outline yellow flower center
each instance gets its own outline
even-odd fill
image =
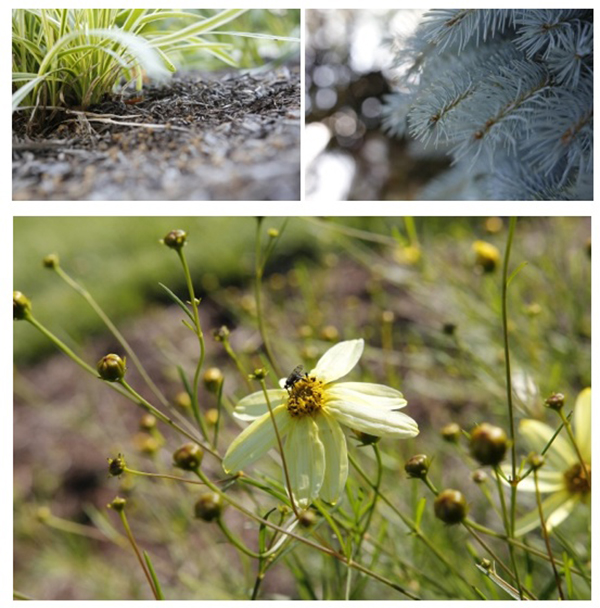
[[[587,474],[580,463],[577,463],[570,467],[564,474],[566,485],[569,492],[575,494],[589,494],[591,489],[590,483],[591,477],[591,465],[586,464]]]
[[[303,377],[294,382],[289,391],[289,397],[287,403],[287,409],[291,416],[296,417],[300,417],[306,415],[312,415],[319,411],[323,405],[323,392],[324,386],[322,382],[313,377]]]

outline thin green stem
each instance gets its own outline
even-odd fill
[[[151,404],[138,393],[122,378],[119,383],[130,395],[134,397],[137,404],[163,422],[182,434],[219,460],[223,458],[211,447],[200,441],[193,435]]]
[[[217,524],[223,533],[232,544],[239,550],[246,555],[254,559],[261,559],[262,555],[249,549],[243,543],[226,525],[220,517],[217,520]]]
[[[196,298],[192,279],[187,260],[184,253],[183,248],[178,248],[177,253],[182,265],[193,312],[194,325],[195,332],[199,342],[200,352],[200,356],[195,369],[192,385],[192,410],[200,431],[205,440],[208,440],[208,430],[203,417],[200,412],[199,401],[199,389],[200,375],[205,357],[205,343],[199,317],[198,302]]]
[[[159,596],[155,587],[150,573],[135,540],[127,520],[124,509],[123,509],[118,512],[124,527],[127,536],[141,566],[155,599],[158,600]]]
[[[24,318],[28,322],[52,342],[65,354],[86,371],[97,377],[99,377],[97,371],[78,356],[56,336],[53,334],[40,323],[28,312]]]
[[[202,443],[200,440],[149,403],[142,397],[124,381],[117,383],[105,382],[111,389],[126,397],[135,403],[142,406],[146,411],[153,414],[160,420],[169,425],[220,460],[221,458],[216,451]],[[52,342],[66,355],[87,372],[99,380],[99,377],[96,369],[89,365],[79,357],[57,337],[48,330],[29,313],[25,319]]]
[[[516,510],[517,480],[516,481],[517,460],[516,439],[512,393],[512,382],[510,356],[508,328],[508,305],[507,298],[509,281],[508,272],[511,250],[515,232],[517,218],[511,216],[505,253],[503,262],[502,279],[502,322],[506,380],[507,402],[509,422],[511,453],[511,462],[512,482],[510,486],[511,490],[511,505],[510,512],[506,513],[504,502],[502,503],[503,513],[505,520],[507,536],[510,538],[514,537]],[[517,588],[522,599],[522,590],[513,545],[509,544],[509,551],[516,578]],[[504,501],[501,487],[499,491]],[[498,484],[501,481],[498,476]]]
[[[223,406],[223,391],[224,381],[222,378],[218,385],[217,392],[217,417],[214,426],[212,445],[217,449],[218,439],[221,422]]]
[[[134,475],[155,478],[167,479],[197,485],[205,485],[204,482],[193,480],[183,477],[175,476],[166,474],[152,473],[139,471],[135,470],[126,467],[122,470],[126,473]]]
[[[358,537],[356,545],[352,553],[352,558],[359,558],[361,551],[363,542],[368,532],[375,510],[379,497],[379,493],[383,475],[383,467],[380,450],[376,444],[372,444],[373,451],[375,456],[377,468],[375,482],[373,483],[374,489],[373,497],[367,511],[364,525],[360,528],[360,520],[358,523],[359,528],[358,533]],[[346,588],[346,600],[350,600],[351,582],[351,571],[349,569]]]
[[[558,412],[565,427],[570,440],[576,452],[581,465],[589,485],[591,486],[591,474],[589,468],[589,464],[585,462],[582,455],[571,427],[570,421],[566,416],[562,408],[559,408]]]
[[[349,461],[359,474],[371,488],[377,492],[381,500],[391,508],[418,539],[459,579],[470,588],[473,589],[472,584],[467,580],[462,572],[450,561],[446,557],[422,532],[419,526],[399,510],[385,495],[378,491],[365,472],[360,466],[353,455],[349,454]]]
[[[245,382],[249,390],[252,390],[252,384],[249,378],[248,371],[244,367],[239,358],[232,348],[227,337],[223,337],[222,342],[223,346],[226,352],[233,361]]]
[[[364,538],[367,533],[371,523],[380,494],[380,488],[383,476],[383,467],[381,453],[377,444],[372,444],[372,446],[376,461],[377,469],[375,480],[373,487],[374,495],[370,505],[365,523],[360,532],[354,555],[359,556]]]
[[[500,499],[501,509],[504,524],[507,538],[512,538],[513,536],[510,516],[508,512],[501,479],[499,471],[499,467],[495,466],[495,476],[497,483],[498,491]],[[513,545],[509,543],[508,546],[511,562],[514,572],[514,577],[521,599],[523,591],[520,581],[519,575],[516,562],[516,558]]]
[[[286,484],[290,498],[292,508],[296,517],[299,518],[299,512],[294,497],[290,478],[282,441],[276,422],[275,418],[268,394],[268,391],[263,377],[259,381],[269,410],[271,421],[273,425],[281,458]]]
[[[425,476],[421,478],[422,480],[434,495],[437,496],[439,492],[427,474]]]
[[[60,265],[56,264],[53,268],[59,277],[73,289],[82,296],[106,326],[121,345],[147,385],[154,394],[165,407],[170,407],[168,400],[152,380],[134,351],[125,338],[111,320],[88,290],[64,271]]]
[[[502,279],[502,319],[504,350],[508,412],[511,447],[511,457],[512,479],[515,480],[516,476],[516,464],[517,460],[516,451],[514,416],[512,396],[512,386],[509,343],[508,336],[508,309],[507,304],[508,282],[508,271],[510,256],[516,225],[516,218],[512,217],[510,220],[507,243],[503,262]]]
[[[265,352],[272,368],[278,378],[282,376],[272,352],[264,324],[261,295],[262,287],[262,281],[266,259],[262,259],[261,252],[261,236],[262,218],[258,218],[256,236],[255,265],[255,294],[257,319],[259,330],[263,343]]]
[[[544,516],[541,495],[539,490],[538,475],[537,469],[533,471],[534,479],[536,499],[542,531],[549,559],[554,575],[560,599],[564,601],[565,597],[562,588],[560,575],[559,574],[555,563],[548,532]]]
[[[355,569],[364,573],[376,580],[396,590],[411,599],[421,599],[407,589],[395,583],[371,570],[333,550],[312,541],[260,517],[256,515],[228,495],[219,488],[206,477],[202,470],[198,470],[198,475],[207,485],[212,490],[218,494],[231,505],[239,511],[257,522],[297,540],[304,544],[325,554],[333,557]]]

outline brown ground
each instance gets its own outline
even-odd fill
[[[145,87],[142,97],[131,95],[107,101],[86,111],[61,111],[45,119],[43,128],[32,129],[22,114],[16,113],[13,128],[13,200],[298,200],[300,196],[300,69],[283,67],[275,71],[251,74],[181,74],[168,83]]]

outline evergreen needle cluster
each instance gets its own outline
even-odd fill
[[[388,98],[384,125],[394,135],[411,137],[427,151],[448,154],[452,159],[452,169],[428,186],[420,196],[427,199],[577,200],[592,199],[593,175],[593,11],[584,9],[440,9],[427,12],[415,33],[398,51],[396,64],[401,70],[399,90]]]

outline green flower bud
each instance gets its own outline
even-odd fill
[[[279,230],[278,230],[274,228],[270,228],[267,232],[268,236],[271,238],[275,238],[279,236]]]
[[[450,443],[458,443],[461,436],[461,427],[456,423],[449,423],[442,428],[440,432],[443,439]]]
[[[187,409],[191,407],[191,399],[189,395],[186,391],[181,391],[175,396],[174,401],[175,405],[183,409]]]
[[[478,469],[474,471],[473,471],[471,475],[471,478],[473,482],[479,485],[480,485],[486,482],[488,477],[487,473],[483,470],[482,469]]]
[[[355,436],[359,441],[361,446],[372,445],[378,443],[381,439],[381,437],[373,435],[360,431],[356,429],[352,429],[352,431]]]
[[[182,230],[172,230],[162,239],[162,243],[168,247],[175,250],[180,250],[185,245],[187,237],[187,233]]]
[[[123,455],[119,453],[115,459],[108,458],[108,471],[110,476],[117,477],[123,474],[126,467],[126,463]]]
[[[215,367],[210,367],[212,368],[207,369],[203,376],[203,381],[205,388],[210,392],[215,394],[218,390],[220,385],[223,381],[223,375],[220,369]]]
[[[192,443],[187,443],[176,450],[173,454],[173,461],[174,465],[184,470],[190,471],[194,471],[198,469],[202,461],[204,453],[202,449],[199,445]]]
[[[36,519],[41,523],[46,523],[52,516],[51,510],[46,506],[42,506],[44,507],[39,507],[36,512]]]
[[[405,470],[409,477],[422,479],[426,477],[430,466],[430,460],[425,454],[419,454],[410,458],[405,464]]]
[[[132,437],[132,441],[135,447],[139,452],[152,456],[158,452],[162,444],[162,441],[146,432],[138,432]]]
[[[317,515],[314,510],[308,509],[299,513],[298,520],[299,525],[304,528],[309,528],[313,526],[317,521]]]
[[[144,414],[140,419],[139,424],[139,428],[144,431],[150,431],[156,428],[157,424],[157,420],[155,416],[151,414]]]
[[[320,332],[320,336],[323,340],[333,342],[338,341],[339,337],[339,331],[335,326],[331,325],[326,325],[328,326],[323,327]]]
[[[31,309],[31,303],[27,297],[19,291],[13,291],[13,320],[21,320],[25,319],[28,315]]]
[[[540,468],[544,465],[545,461],[544,456],[538,453],[533,452],[528,455],[527,463],[531,466],[532,469],[536,470]]]
[[[113,509],[117,512],[122,512],[125,508],[126,502],[127,502],[125,498],[119,497],[118,496],[114,498],[112,502],[107,505],[107,508]]]
[[[565,396],[561,393],[554,393],[548,397],[545,401],[546,406],[551,409],[558,411],[564,406]]]
[[[259,369],[255,369],[253,374],[250,374],[250,378],[253,379],[260,380],[264,379],[267,375],[268,373],[266,369],[264,368],[257,368]]]
[[[207,522],[211,522],[217,519],[221,516],[224,507],[222,499],[219,494],[212,492],[206,492],[200,496],[195,505],[194,509],[195,517]]]
[[[118,354],[108,354],[99,361],[97,365],[97,370],[100,377],[102,379],[109,382],[116,382],[121,380],[124,378],[126,370],[126,362],[125,358],[122,359]]]
[[[214,330],[213,331],[213,335],[214,339],[218,342],[223,342],[227,340],[230,334],[228,327],[224,325],[219,328]]]
[[[475,428],[471,433],[470,446],[471,455],[483,465],[497,465],[503,460],[508,446],[508,439],[506,434],[503,429],[486,423],[482,423]]]
[[[44,267],[49,269],[53,269],[59,266],[59,259],[58,255],[54,254],[51,254],[44,257],[42,262]]]
[[[446,489],[438,494],[434,502],[434,510],[436,517],[445,523],[451,525],[460,523],[466,517],[468,510],[468,506],[465,498],[460,491],[452,489]]]

